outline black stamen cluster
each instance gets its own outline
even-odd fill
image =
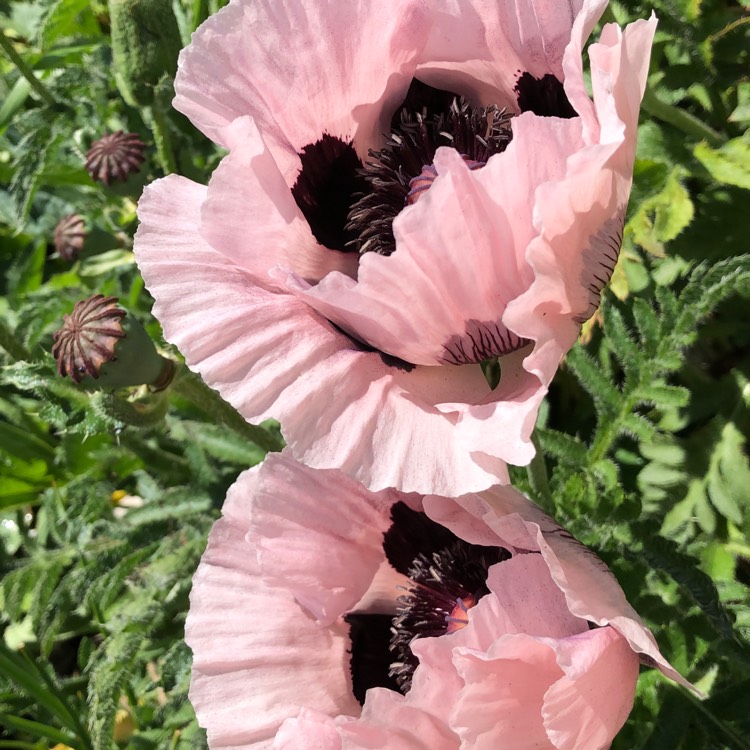
[[[491,156],[504,150],[511,139],[510,114],[493,106],[473,109],[463,98],[454,98],[447,111],[431,114],[425,107],[421,113],[415,113],[405,106],[401,111],[383,149],[369,152],[371,158],[359,172],[370,188],[350,207],[346,231],[355,238],[348,243],[360,253],[374,252],[389,256],[395,249],[392,221],[405,206],[411,180],[420,175],[424,167],[432,164],[436,150],[442,146],[451,146],[470,161],[485,163]]]
[[[490,566],[510,557],[509,551],[499,547],[483,547],[470,544],[457,538],[450,546],[428,556],[422,553],[415,558],[408,574],[413,584],[406,593],[399,598],[398,612],[392,623],[390,648],[396,658],[391,664],[389,675],[394,676],[402,691],[406,692],[411,684],[412,675],[419,662],[410,649],[411,643],[418,638],[444,635],[448,629],[451,615],[461,601],[468,601],[471,607],[489,591],[486,585],[487,572]]]

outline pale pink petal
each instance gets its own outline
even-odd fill
[[[368,493],[362,485],[337,471],[313,470],[284,455],[272,454],[264,462],[256,495],[250,539],[257,550],[264,579],[268,585],[288,590],[305,609],[322,625],[329,625],[353,608],[366,592],[383,560],[383,534],[390,525],[390,507],[400,499],[396,492]]]
[[[242,115],[250,115],[256,121],[285,177],[292,178],[297,153],[306,145],[317,142],[325,132],[349,140],[354,139],[359,154],[366,157],[368,148],[378,143],[396,106],[404,98],[430,27],[424,3],[414,0],[397,0],[389,5],[387,12],[378,4],[363,0],[350,0],[345,3],[311,3],[298,0],[236,0],[197,29],[189,46],[181,53],[175,87],[175,107],[187,115],[204,133],[221,145],[227,145],[222,129]]]
[[[367,693],[361,717],[355,721],[343,720],[337,722],[345,750],[451,750],[459,750],[458,738],[450,729],[443,718],[436,717],[411,705],[402,695],[383,688],[372,688]]]
[[[342,750],[342,740],[336,728],[333,717],[305,709],[296,717],[286,719],[281,726],[276,735],[272,746],[273,750]]]
[[[455,667],[465,684],[450,712],[450,723],[463,742],[462,747],[478,750],[495,750],[503,746],[515,750],[540,750],[553,747],[548,738],[542,722],[542,712],[546,690],[562,676],[562,671],[556,662],[554,650],[549,643],[525,634],[514,634],[499,639],[487,653],[458,648],[453,657]]]
[[[539,530],[538,540],[541,551],[548,563],[552,576],[564,593],[571,613],[602,626],[610,625],[626,639],[633,651],[643,654],[667,676],[685,687],[692,687],[669,663],[662,655],[653,636],[640,617],[627,600],[614,575],[598,557],[561,528],[558,533],[545,535]]]
[[[510,550],[539,551],[539,544],[537,540],[537,527],[545,533],[555,532],[560,529],[559,525],[512,485],[493,487],[479,494],[469,494],[456,498],[449,498],[437,496],[426,496],[423,500],[424,511],[433,520],[443,525],[459,537],[471,543],[489,546],[500,545]]]
[[[545,730],[557,750],[601,750],[608,747],[628,717],[633,705],[639,668],[638,658],[624,638],[611,628],[605,627],[559,641],[555,645],[558,663],[566,675],[550,687],[545,696],[543,713]]]
[[[414,205],[406,207],[393,222],[398,251],[388,257],[373,253],[364,254],[356,281],[340,274],[332,274],[303,294],[326,317],[378,349],[416,364],[465,364],[458,351],[466,351],[474,363],[519,347],[519,339],[502,324],[506,303],[520,295],[534,279],[525,258],[527,246],[536,234],[533,224],[534,193],[539,183],[565,175],[565,157],[579,147],[580,131],[577,121],[530,117],[530,125],[539,124],[531,136],[512,140],[505,152],[493,156],[484,168],[472,172],[454,149],[438,148],[434,163],[439,175],[430,188]],[[493,351],[476,351],[490,346]]]
[[[207,189],[175,175],[148,186],[138,206],[141,225],[136,236],[135,251],[146,285],[156,299],[154,313],[163,324],[165,337],[180,349],[189,365],[250,421],[277,418],[294,457],[315,468],[339,468],[375,491],[392,486],[407,492],[434,491],[447,496],[507,481],[507,467],[498,455],[531,458],[533,447],[517,443],[517,430],[529,430],[533,420],[520,388],[504,414],[528,415],[522,425],[498,420],[497,430],[486,430],[484,443],[474,453],[454,426],[460,414],[445,404],[466,404],[489,392],[479,367],[414,367],[386,364],[379,354],[363,351],[300,300],[257,287],[247,273],[207,245],[200,237],[199,214]]]
[[[562,638],[587,630],[587,623],[575,617],[569,612],[563,595],[553,582],[543,557],[537,554],[522,554],[490,567],[487,583],[491,593],[483,597],[468,613],[469,625],[448,635],[420,639],[412,642],[412,650],[419,660],[419,665],[413,676],[412,689],[408,695],[410,703],[440,717],[444,706],[454,704],[459,700],[463,682],[454,665],[456,653],[473,652],[482,654],[491,651],[498,640],[509,634],[525,633],[537,637]]]
[[[262,580],[253,547],[244,540],[250,527],[252,499],[257,483],[258,471],[252,470],[242,475],[229,491],[222,519],[216,523],[210,535],[208,546],[193,581],[190,609],[186,624],[186,641],[193,651],[194,665],[190,697],[201,725],[206,728],[212,748],[245,748],[268,747],[282,721],[304,706],[329,714],[358,712],[347,668],[348,628],[343,624],[327,628],[318,627],[284,589],[268,587]]]
[[[330,271],[339,270],[352,274],[356,272],[357,254],[334,251],[318,244],[255,124],[249,117],[239,117],[225,129],[225,136],[231,150],[211,176],[206,199],[201,209],[201,234],[211,246],[253,274],[254,280],[262,286],[274,286],[268,272],[277,264],[290,268],[306,279],[317,280]]]
[[[576,540],[522,494],[510,486],[498,486],[478,495],[468,495],[455,500],[429,496],[424,499],[423,506],[427,515],[446,526],[458,536],[474,543],[499,544],[507,548],[541,552],[558,587],[564,594],[570,612],[577,617],[603,626],[609,624],[626,638],[634,651],[645,655],[667,676],[684,686],[692,686],[676,672],[661,654],[653,636],[629,602],[611,571],[594,553]]]
[[[618,257],[626,208],[631,185],[638,109],[645,82],[651,41],[656,23],[653,19],[632,24],[622,32],[614,26],[608,26],[603,42],[592,46],[592,80],[597,123],[584,123],[583,137],[587,145],[569,159],[566,179],[540,185],[536,198],[540,236],[530,244],[527,258],[534,270],[535,279],[528,291],[508,305],[505,322],[518,334],[542,342],[559,339],[563,324],[575,331],[575,324],[586,320],[597,307],[601,290],[611,274]],[[526,367],[535,365],[535,352]],[[558,314],[547,314],[556,309]]]
[[[569,610],[564,595],[550,576],[549,569],[542,555],[532,553],[517,555],[493,566],[488,571],[487,584],[497,604],[497,612],[492,622],[495,638],[506,633],[524,633],[552,638],[562,638],[589,630],[587,622],[574,616]],[[475,621],[473,628],[479,627],[479,623]]]
[[[579,13],[597,19],[606,4],[605,0],[571,0],[562,3],[555,0],[439,0],[435,6],[438,14],[430,38],[420,61],[418,77],[428,83],[473,96],[484,105],[494,103],[517,111],[515,85],[520,74],[526,72],[539,79],[550,73],[563,81],[563,56],[570,39],[574,21]]]

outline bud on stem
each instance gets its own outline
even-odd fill
[[[154,89],[165,73],[174,76],[177,65],[177,57],[182,46],[178,25],[172,7],[171,0],[109,0],[109,7],[115,80],[123,99],[132,106],[149,106],[154,99]]]
[[[75,382],[90,388],[113,389],[146,384],[157,390],[165,389],[173,378],[176,366],[174,362],[159,355],[146,331],[136,319],[118,306],[116,298],[97,294],[76,304],[72,313],[64,317],[64,324],[54,335],[55,342],[52,349],[61,376],[69,376]]]

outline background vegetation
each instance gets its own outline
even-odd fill
[[[186,697],[191,657],[181,638],[192,576],[227,489],[238,473],[279,443],[274,426],[258,432],[226,412],[223,425],[209,416],[217,407],[195,381],[156,395],[143,391],[89,394],[57,376],[50,352],[53,332],[78,299],[97,293],[113,295],[161,341],[131,250],[137,200],[144,184],[171,170],[205,182],[220,154],[169,106],[177,52],[216,2],[179,0],[159,6],[164,17],[121,10],[130,4],[63,0],[0,2],[0,186],[0,576],[0,748],[200,748],[206,744]],[[750,328],[748,322],[750,206],[750,78],[747,9],[730,0],[658,0],[653,4],[660,21],[643,112],[634,186],[621,261],[600,310],[558,375],[543,411],[538,437],[547,458],[513,478],[607,561],[675,666],[707,695],[703,702],[644,668],[634,711],[613,747],[622,750],[750,749],[750,467],[747,456],[750,392]],[[102,134],[119,130],[138,133],[147,146],[145,164],[127,182],[105,187],[91,180],[83,165],[85,151]],[[61,217],[76,212],[89,232],[80,257],[67,261],[54,251],[53,232]],[[649,15],[651,4],[615,3],[607,13],[620,22]],[[35,87],[19,71],[19,61],[41,84]],[[113,49],[120,45],[122,63],[113,67]],[[137,44],[153,44],[150,55],[141,55]]]

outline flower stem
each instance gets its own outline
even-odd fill
[[[685,110],[662,101],[648,85],[647,85],[642,102],[642,108],[651,115],[677,128],[687,134],[709,142],[710,146],[719,147],[725,142],[725,138],[719,133],[696,117]]]
[[[173,153],[171,136],[169,130],[169,126],[165,114],[161,109],[159,105],[155,103],[149,110],[146,118],[149,126],[152,132],[157,150],[157,156],[165,174],[175,173],[177,169]]]
[[[16,336],[4,322],[0,319],[0,348],[4,349],[15,361],[31,361],[31,356],[30,354]]]
[[[750,743],[744,738],[735,732],[735,730],[717,717],[714,713],[705,706],[703,701],[699,699],[688,690],[681,690],[680,693],[685,698],[716,727],[719,733],[723,734],[726,741],[731,741],[731,747],[737,750],[750,750]]]
[[[550,492],[545,459],[535,432],[532,436],[532,441],[536,450],[535,454],[531,461],[526,468],[529,481],[539,505],[548,512],[554,512],[554,502]]]
[[[182,368],[172,383],[172,388],[178,393],[214,419],[218,424],[222,424],[232,429],[258,446],[269,452],[281,451],[283,443],[273,435],[261,427],[249,423],[216,392],[208,387],[200,377],[190,372],[186,368]]]
[[[4,31],[0,27],[0,46],[16,67],[21,75],[27,80],[32,88],[40,97],[44,102],[50,105],[55,105],[56,101],[54,97],[34,74],[31,68],[27,65],[16,51],[9,39],[5,35]]]

